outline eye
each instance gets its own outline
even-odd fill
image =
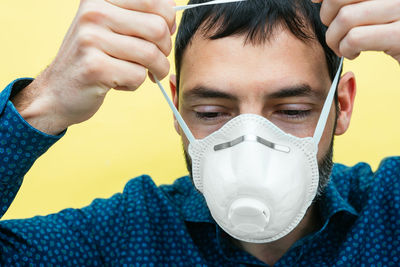
[[[196,117],[200,119],[206,120],[210,120],[219,118],[227,115],[225,114],[227,113],[219,112],[195,112]]]
[[[280,110],[276,112],[287,119],[301,119],[305,118],[310,115],[311,111],[312,110]]]

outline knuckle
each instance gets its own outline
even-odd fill
[[[105,20],[107,16],[108,15],[104,12],[102,10],[99,6],[91,1],[90,2],[86,2],[84,6],[81,10],[78,17],[80,22],[83,23],[87,23],[89,22],[98,24]]]
[[[147,45],[144,52],[145,56],[147,62],[150,63],[157,59],[158,55],[158,48],[155,44],[151,43],[147,43]]]
[[[151,10],[153,10],[156,6],[157,5],[156,0],[141,0],[141,4],[144,9],[148,11]]]
[[[357,29],[358,28],[354,28],[350,30],[345,38],[348,46],[351,47],[356,48],[360,46],[360,42],[362,37],[360,33]]]
[[[83,28],[81,28],[77,34],[77,39],[76,41],[78,45],[80,48],[84,48],[91,47],[95,45],[95,43],[99,41],[99,36],[96,35],[95,31],[89,29]]]
[[[339,24],[342,25],[349,25],[351,24],[351,20],[354,15],[352,12],[351,8],[344,6],[339,12],[336,18],[337,19]]]
[[[361,50],[359,48],[353,47],[347,42],[349,41],[344,41],[340,44],[339,48],[339,52],[345,57],[349,59],[353,59],[356,57],[357,57]]]
[[[144,61],[145,65],[149,65],[154,62],[156,61],[159,56],[159,52],[158,47],[154,44],[149,42],[145,50],[144,55]]]
[[[94,52],[88,52],[82,59],[82,61],[80,65],[82,70],[82,75],[84,79],[93,80],[94,80],[102,74],[102,70],[103,62],[101,56]]]
[[[142,84],[145,82],[147,76],[147,72],[145,68],[144,67],[140,67],[135,73],[135,76],[133,82],[132,80],[132,85],[129,87],[133,87],[132,86],[137,88]]]
[[[101,86],[97,86],[99,87],[95,87],[94,90],[95,95],[99,98],[104,98],[108,92],[110,88],[105,88]]]
[[[169,30],[168,25],[167,25],[165,20],[162,18],[158,16],[156,16],[156,18],[154,21],[154,23],[152,29],[152,34],[155,41],[159,41],[166,37],[167,36],[169,36]]]

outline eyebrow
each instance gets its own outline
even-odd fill
[[[308,84],[300,84],[298,85],[290,86],[282,88],[273,93],[267,94],[263,97],[266,99],[278,99],[294,97],[316,97],[321,98],[323,97],[321,92],[313,90]],[[237,97],[231,94],[213,88],[202,86],[197,86],[190,90],[183,93],[183,98],[186,100],[201,98],[217,98],[224,99],[232,101],[238,101]]]
[[[229,100],[233,101],[237,101],[238,99],[234,95],[224,92],[220,91],[220,90],[207,87],[203,86],[197,86],[199,87],[195,87],[192,89],[183,93],[183,97],[185,100],[189,100],[195,98],[217,98]]]
[[[304,96],[306,97],[313,96],[317,96],[320,94],[314,91],[308,84],[301,84],[299,85],[292,86],[284,88],[283,88],[266,96],[268,98],[276,99],[294,97],[300,97]]]

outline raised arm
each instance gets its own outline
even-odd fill
[[[43,154],[53,144],[63,135],[63,133],[57,136],[49,135],[41,132],[32,127],[23,119],[9,100],[12,96],[16,94],[32,82],[32,79],[20,79],[15,81],[5,88],[0,94],[0,201],[0,218],[4,215],[18,191],[22,183],[23,177],[33,164],[37,158]]]
[[[136,1],[122,0],[82,0],[76,16],[67,34],[56,58],[48,68],[28,86],[12,99],[13,103],[22,116],[34,127],[48,134],[58,134],[70,125],[82,122],[90,118],[97,112],[110,88],[118,90],[136,90],[144,81],[148,70],[162,80],[169,72],[169,62],[167,58],[172,48],[171,39],[175,21],[174,2],[170,0],[157,1],[153,0],[140,0]]]
[[[36,159],[61,137],[69,126],[87,120],[97,112],[110,88],[118,90],[136,90],[144,81],[148,71],[160,79],[164,78],[169,72],[169,63],[167,57],[172,49],[171,38],[175,23],[174,1],[165,0],[161,1],[145,0],[82,0],[77,14],[55,59],[46,70],[35,79],[25,79],[17,80],[0,93],[0,216],[4,215],[18,191],[24,176]],[[87,266],[92,260],[102,258],[97,254],[101,242],[94,238],[118,238],[119,230],[111,229],[102,232],[103,236],[93,229],[103,222],[106,227],[120,218],[121,196],[117,195],[111,199],[95,201],[90,207],[80,210],[67,210],[55,215],[24,220],[2,221],[0,225],[0,265],[11,265],[16,262],[23,263],[25,258],[31,260],[39,255],[43,256],[38,262],[46,263],[46,259],[56,258],[61,255],[65,261],[82,258]],[[61,254],[58,246],[51,245],[56,241],[67,240]],[[79,246],[73,258],[69,253],[68,246]]]

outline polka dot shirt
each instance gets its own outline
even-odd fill
[[[106,199],[96,199],[87,207],[80,209],[67,209],[55,214],[19,220],[0,221],[0,266],[267,266],[254,257],[233,245],[211,217],[203,197],[194,188],[189,177],[178,178],[172,185],[156,186],[149,176],[142,176],[129,181],[123,192]],[[274,266],[400,266],[400,156],[383,160],[378,170],[374,174],[366,163],[361,163],[352,167],[336,164],[333,169],[332,178],[324,194],[317,201],[323,225],[320,230],[297,241]],[[10,96],[29,84],[29,78],[15,81],[0,93],[0,213],[4,214],[14,198],[22,182],[23,177],[37,158],[61,137],[46,135],[34,129],[23,120],[9,100]]]

